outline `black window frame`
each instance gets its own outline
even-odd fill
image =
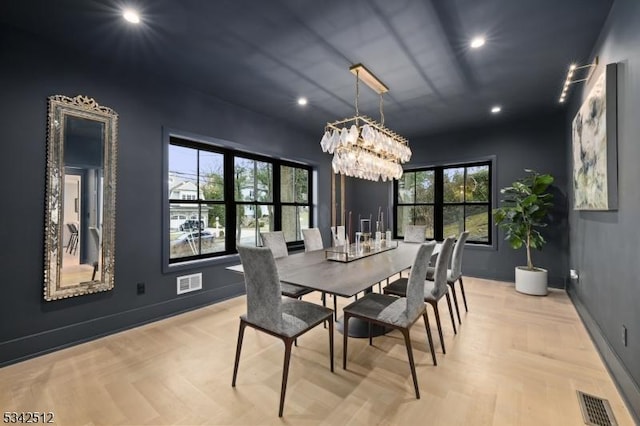
[[[279,210],[278,225],[278,229],[282,229],[282,208],[286,206],[291,207],[307,207],[309,212],[309,227],[313,226],[312,186],[313,184],[312,177],[313,175],[311,167],[302,167],[291,163],[281,162],[277,169],[279,169],[277,186],[278,190]],[[307,202],[299,202],[295,199],[296,192],[294,187],[294,202],[286,202],[282,201],[281,188],[282,190],[281,180],[282,174],[280,169],[284,166],[292,168],[302,169],[307,171],[307,184],[308,188],[307,195]],[[300,248],[304,248],[304,243],[302,239],[298,240],[287,242],[287,247],[295,249]],[[298,229],[296,229],[296,234],[298,234]],[[299,234],[302,235],[301,229]],[[274,187],[276,185],[274,181]]]
[[[223,201],[170,199],[168,190],[163,193],[163,201],[166,206],[167,220],[163,222],[166,248],[170,246],[169,238],[170,226],[170,207],[172,203],[181,204],[195,204],[199,205],[220,204],[225,206],[225,250],[220,252],[200,254],[175,258],[171,258],[168,252],[165,258],[169,267],[173,267],[188,264],[188,262],[219,258],[237,253],[235,237],[236,227],[236,209],[238,205],[273,205],[273,230],[281,230],[282,224],[282,205],[303,205],[309,208],[309,227],[313,226],[314,222],[313,195],[313,167],[305,164],[216,145],[202,141],[175,134],[169,134],[167,140],[167,158],[165,162],[167,166],[164,171],[166,181],[170,171],[168,167],[169,146],[178,146],[197,150],[222,154],[224,167],[224,197]],[[235,183],[235,158],[242,158],[271,164],[272,172],[272,201],[236,201],[234,189]],[[280,198],[280,166],[286,166],[306,170],[308,177],[308,191],[307,203],[282,203]],[[287,241],[288,247],[293,248],[303,247],[303,240]],[[199,179],[198,175],[197,186],[199,191]],[[200,210],[198,220],[201,215]]]
[[[488,239],[485,241],[468,239],[466,243],[487,246],[494,246],[494,228],[491,213],[493,207],[494,187],[495,185],[493,177],[495,166],[493,160],[480,160],[460,163],[455,163],[443,165],[420,167],[404,170],[404,173],[413,173],[423,171],[434,171],[434,203],[416,203],[414,197],[414,203],[398,203],[398,180],[393,180],[393,213],[394,217],[393,226],[393,232],[394,238],[403,238],[398,229],[398,207],[429,206],[433,206],[434,215],[433,219],[434,227],[434,233],[433,238],[427,238],[439,241],[444,240],[444,207],[449,206],[487,206]],[[478,201],[444,202],[444,170],[449,169],[464,168],[464,174],[463,181],[465,186],[467,183],[467,169],[473,167],[477,167],[481,166],[488,166],[488,201]],[[463,220],[464,229],[466,230],[466,220]],[[463,188],[463,193],[466,194],[466,188]],[[463,218],[465,218],[465,211],[463,211]]]

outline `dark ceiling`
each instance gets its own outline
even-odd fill
[[[574,61],[586,63],[613,0],[218,0],[133,0],[125,4],[139,8],[143,22],[135,27],[120,18],[125,1],[65,0],[3,0],[0,4],[0,22],[38,35],[124,72],[150,73],[282,120],[320,136],[326,122],[354,114],[355,78],[348,70],[352,64],[363,63],[391,89],[383,99],[386,126],[406,136],[413,137],[455,126],[473,125],[486,120],[499,120],[536,110],[560,108],[557,102],[568,65]],[[378,120],[378,95],[362,84],[360,92],[360,111]],[[479,34],[486,36],[486,46],[471,50],[469,40]],[[495,103],[503,106],[502,114],[494,117],[488,111]],[[308,98],[309,104],[302,108],[295,102],[300,95]]]

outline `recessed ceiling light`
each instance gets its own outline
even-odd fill
[[[140,21],[140,17],[138,13],[135,10],[131,9],[126,9],[123,11],[123,15],[124,19],[131,23],[138,24]]]
[[[481,47],[485,44],[486,41],[484,37],[480,36],[479,36],[472,39],[470,44],[471,48],[475,48],[474,49]]]
[[[496,114],[500,112],[501,112],[501,107],[499,106],[495,106],[491,108],[491,113]]]
[[[297,101],[298,105],[304,106],[307,105],[308,101],[307,98],[303,97],[300,97]]]

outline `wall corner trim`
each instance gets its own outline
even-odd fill
[[[573,304],[599,353],[600,356],[609,372],[613,378],[616,386],[621,394],[628,409],[636,424],[640,425],[640,386],[634,380],[625,367],[604,336],[600,328],[581,301],[571,286],[567,286],[567,292]]]
[[[171,299],[84,321],[62,326],[52,329],[16,338],[11,340],[0,342],[0,368],[23,361],[101,338],[117,333],[138,327],[192,311],[236,297],[244,293],[244,282],[235,282],[220,288],[203,290],[176,297]]]

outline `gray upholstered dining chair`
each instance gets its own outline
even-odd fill
[[[302,232],[303,240],[306,252],[320,250],[324,249],[324,245],[322,239],[320,231],[318,228],[309,228],[307,229],[303,229]],[[322,292],[322,300],[323,306],[326,306],[326,293]],[[334,295],[334,312],[338,311],[337,310],[337,304]]]
[[[305,251],[309,251],[320,250],[324,248],[319,228],[302,229]],[[334,239],[334,246],[343,245],[345,241],[344,236],[344,226],[338,226],[336,228],[342,228],[342,234],[340,234],[340,229],[339,229],[337,234],[333,227],[331,228],[332,236]],[[337,296],[333,294],[334,315],[337,320]],[[323,306],[326,306],[326,294],[323,292],[322,297]],[[341,244],[338,244],[338,240],[335,239],[341,235]]]
[[[426,225],[406,225],[404,229],[404,242],[417,243],[423,243],[426,238]]]
[[[426,239],[426,225],[406,225],[404,228],[404,243],[424,243]],[[400,272],[400,278],[402,278],[403,272],[409,272],[410,268]]]
[[[66,223],[69,231],[70,237],[68,242],[66,251],[70,254],[75,255],[78,245],[79,233],[78,226],[74,223]]]
[[[415,390],[416,398],[420,397],[410,337],[410,327],[422,316],[424,320],[430,349],[434,365],[437,365],[428,318],[426,312],[426,306],[423,302],[423,294],[424,278],[429,259],[435,247],[435,241],[420,246],[414,261],[411,275],[408,280],[406,297],[399,298],[385,294],[369,293],[344,308],[343,369],[346,369],[347,361],[349,319],[352,317],[361,319],[369,322],[369,344],[372,345],[371,323],[400,330],[404,337],[409,362]]]
[[[345,226],[335,226],[331,228],[332,237],[333,243],[333,247],[338,247],[346,245],[346,235]],[[334,316],[337,321],[337,296],[333,294],[334,306]],[[326,295],[323,294],[323,305],[325,302]],[[358,299],[358,295],[355,295],[356,300]],[[306,249],[306,240],[305,242],[305,251]]]
[[[302,229],[303,243],[304,241],[305,251],[309,251],[322,250],[324,247],[320,231],[318,228],[310,228],[306,229]]]
[[[457,333],[451,302],[448,291],[447,278],[447,269],[449,264],[454,243],[454,238],[447,238],[442,244],[441,250],[438,254],[432,282],[425,280],[429,259],[426,260],[424,271],[419,271],[412,269],[409,279],[405,278],[400,278],[384,288],[384,293],[397,296],[404,297],[407,291],[408,282],[414,275],[419,274],[419,278],[423,281],[423,293],[424,301],[432,306],[434,310],[441,345],[443,353],[446,353],[438,305],[439,300],[444,296],[446,298],[452,322],[454,333]]]
[[[346,240],[345,226],[334,226],[336,227],[331,227],[332,238],[333,242],[333,246],[336,247],[342,246],[345,244]]]
[[[285,397],[292,344],[297,338],[321,323],[328,321],[329,341],[330,371],[334,372],[333,353],[333,312],[328,308],[304,301],[281,297],[280,282],[275,262],[271,251],[264,247],[256,247],[238,246],[238,250],[243,267],[247,300],[247,313],[240,317],[240,321],[232,383],[235,388],[245,328],[249,326],[265,333],[279,338],[284,342],[285,350],[279,410],[279,416],[282,417]]]
[[[288,256],[288,250],[285,239],[283,231],[273,231],[271,232],[260,232],[261,242],[262,240],[262,245],[267,247],[271,249],[274,258],[276,259]]]
[[[272,256],[276,259],[289,256],[285,238],[282,231],[274,231],[272,232],[261,232],[260,235],[263,246],[268,247],[274,255]],[[282,294],[288,297],[299,299],[303,296],[312,292],[313,290],[307,288],[286,283],[281,283]]]
[[[459,323],[461,324],[460,312],[455,289],[455,282],[459,281],[466,313],[468,311],[467,304],[462,277],[462,257],[466,241],[469,235],[469,231],[465,231],[460,234],[454,248],[451,263],[451,267],[447,272],[447,283],[450,287]],[[427,271],[427,280],[433,281],[434,268],[429,267]]]

